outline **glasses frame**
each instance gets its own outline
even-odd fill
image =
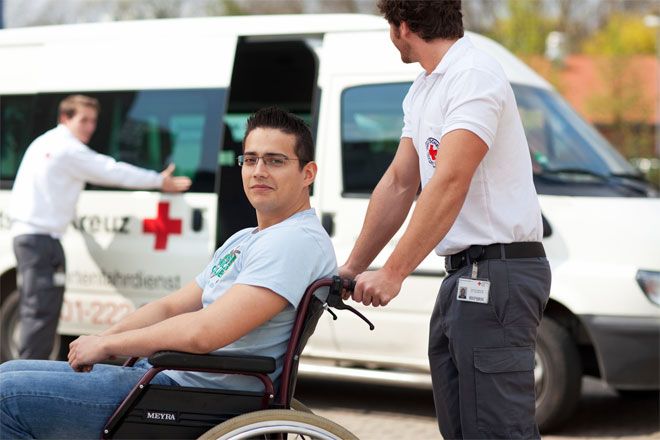
[[[237,164],[241,167],[255,167],[259,164],[259,160],[263,160],[264,165],[269,168],[280,168],[284,166],[286,162],[280,165],[275,165],[275,162],[271,162],[271,160],[275,159],[287,161],[303,161],[299,158],[290,158],[283,154],[277,153],[269,153],[261,156],[255,155],[257,154],[239,155],[237,158]],[[255,158],[256,162],[252,165],[244,163],[246,156],[250,158]],[[304,161],[305,163],[308,161]]]

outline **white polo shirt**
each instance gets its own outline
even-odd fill
[[[475,172],[464,204],[454,224],[435,250],[438,255],[450,255],[461,251],[472,245],[482,245],[528,241],[542,241],[542,224],[540,208],[533,183],[531,160],[527,143],[512,89],[500,65],[486,53],[475,48],[469,38],[465,36],[452,45],[430,76],[423,72],[415,80],[403,102],[404,122],[402,136],[411,138],[418,154],[422,188],[426,185],[434,173],[437,151],[442,148],[442,137],[455,129],[469,130],[481,138],[490,149]]]
[[[155,189],[162,185],[162,176],[157,172],[143,169],[123,162],[118,162],[108,156],[97,153],[78,140],[65,125],[61,124],[36,138],[28,147],[20,165],[12,190],[10,202],[10,215],[12,222],[12,235],[33,234],[45,234],[58,238],[63,234],[75,215],[77,200],[87,181],[98,185],[144,189]]]

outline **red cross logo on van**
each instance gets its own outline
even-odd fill
[[[167,246],[168,234],[182,234],[182,221],[179,219],[173,219],[169,218],[169,210],[170,206],[169,202],[159,202],[158,207],[158,213],[156,218],[152,219],[143,219],[143,233],[154,233],[156,237],[155,246],[155,250],[165,250]]]

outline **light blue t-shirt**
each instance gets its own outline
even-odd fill
[[[261,230],[254,228],[243,229],[232,236],[215,253],[211,262],[196,278],[196,282],[203,290],[202,299],[203,307],[207,307],[224,294],[235,284],[243,284],[268,288],[288,300],[289,304],[285,309],[270,320],[234,342],[214,352],[229,355],[256,355],[276,358],[276,371],[269,375],[275,384],[283,369],[283,360],[298,305],[306,289],[313,281],[336,274],[337,266],[335,254],[329,237],[311,208],[297,213],[282,222]],[[167,375],[183,386],[262,391],[263,386],[260,380],[251,376],[175,371],[166,371]]]

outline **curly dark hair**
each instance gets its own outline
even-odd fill
[[[406,22],[410,29],[426,41],[437,39],[455,39],[463,37],[464,33],[461,8],[461,0],[379,0],[377,6],[388,22],[398,27],[401,22]]]

